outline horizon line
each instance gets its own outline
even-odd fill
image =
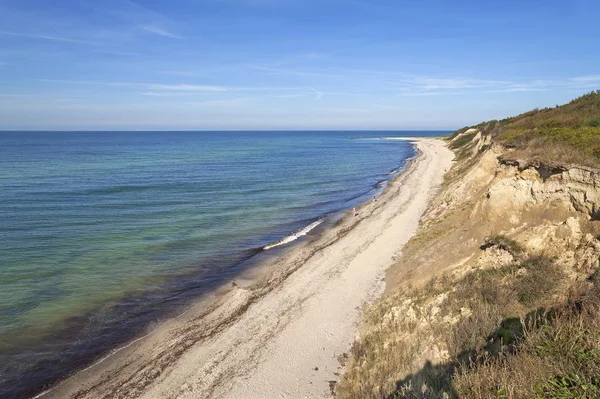
[[[47,129],[43,130],[35,129],[0,129],[0,133],[15,132],[29,132],[33,133],[56,132],[94,132],[98,133],[115,132],[331,132],[350,131],[359,132],[372,131],[385,132],[420,131],[425,132],[448,131],[455,131],[459,129],[452,128],[436,129],[412,129],[408,128],[398,129],[372,129],[363,128],[359,129],[107,129],[103,130],[95,129]]]

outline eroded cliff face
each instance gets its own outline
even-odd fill
[[[523,162],[507,162],[502,158],[511,151],[496,145],[490,145],[490,138],[478,132],[472,141],[459,151],[459,161],[449,173],[443,190],[433,202],[422,221],[422,228],[404,252],[403,258],[389,270],[388,292],[393,292],[407,277],[412,277],[413,284],[421,283],[434,275],[474,266],[484,267],[490,257],[481,247],[487,237],[495,235],[506,235],[521,244],[528,252],[559,257],[564,265],[580,269],[581,255],[588,245],[595,247],[600,229],[600,171],[574,165],[549,168],[542,165],[529,165]],[[596,259],[587,269],[599,266]]]
[[[450,147],[465,135],[473,138],[457,150],[457,162],[447,174],[443,188],[422,220],[420,230],[405,248],[402,256],[388,272],[386,295],[368,311],[365,323],[357,339],[352,359],[338,389],[339,397],[384,397],[394,392],[429,389],[433,376],[448,372],[444,364],[468,348],[457,348],[462,341],[452,338],[459,324],[470,318],[481,317],[482,330],[475,333],[484,337],[506,318],[507,314],[524,315],[534,306],[550,307],[565,300],[574,290],[586,285],[590,277],[600,266],[600,171],[576,165],[544,165],[511,159],[510,150],[493,143],[490,136],[471,128],[450,142]],[[481,290],[467,295],[486,296],[485,278],[495,286],[501,285],[506,288],[499,295],[510,295],[513,288],[523,284],[527,276],[536,276],[539,259],[546,259],[552,263],[551,274],[544,284],[553,286],[531,302],[522,291],[515,294],[518,300],[506,299],[508,309],[480,308],[486,301],[466,300],[467,284],[483,285]]]

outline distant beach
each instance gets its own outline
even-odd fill
[[[378,195],[377,200],[370,199],[357,207],[357,216],[346,213],[341,219],[289,250],[250,268],[203,298],[177,317],[168,321],[94,366],[73,376],[42,396],[46,398],[95,398],[99,397],[190,398],[208,397],[255,398],[288,396],[293,397],[326,397],[330,395],[330,381],[334,381],[342,366],[339,360],[348,351],[360,319],[360,307],[382,294],[384,272],[417,228],[419,219],[441,182],[444,171],[450,166],[453,156],[442,141],[431,139],[416,139],[419,156]]]

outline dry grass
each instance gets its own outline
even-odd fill
[[[511,156],[517,159],[523,159],[546,164],[582,164],[587,166],[596,167],[600,166],[600,91],[596,91],[576,99],[565,105],[539,110],[535,110],[493,124],[490,132],[497,141],[516,150]]]
[[[367,323],[374,327],[353,344],[346,372],[342,380],[337,384],[336,389],[337,396],[341,398],[363,398],[368,399],[385,398],[396,390],[397,381],[413,370],[415,360],[420,354],[423,338],[417,330],[417,321],[422,315],[418,313],[420,309],[405,301],[404,296],[398,294],[371,308],[366,315]],[[408,313],[415,317],[403,317]]]
[[[562,308],[552,314],[549,322],[537,327],[526,329],[523,339],[514,352],[496,357],[486,356],[477,364],[462,364],[453,378],[452,385],[457,397],[475,398],[600,398],[600,320],[598,316],[598,307],[587,304],[582,307],[572,306]]]
[[[494,141],[514,149],[513,153],[509,155],[511,159],[529,161],[535,163],[554,165],[577,164],[593,167],[600,167],[600,91],[595,91],[580,97],[567,104],[550,108],[532,110],[517,116],[499,121],[484,122],[473,127],[485,135],[491,135]],[[474,135],[464,135],[451,144],[451,148],[457,150],[457,159],[465,155],[465,149],[469,147],[469,143]],[[462,128],[450,137],[455,138],[460,134],[465,132],[469,128]]]
[[[560,268],[550,259],[539,256],[525,259],[520,263],[499,268],[477,270],[454,282],[448,275],[433,279],[421,288],[399,292],[374,306],[367,315],[366,322],[370,327],[354,345],[346,373],[337,387],[338,398],[416,398],[471,397],[467,382],[472,369],[488,373],[484,366],[495,367],[498,361],[516,350],[525,338],[525,327],[538,326],[540,317],[537,308],[553,303],[555,293],[565,276]],[[425,362],[423,354],[436,344],[448,349],[448,362],[436,365]],[[503,236],[495,236],[494,240],[516,251],[522,249],[517,243]],[[460,385],[455,381],[455,376],[463,376]],[[456,322],[443,322],[458,317]],[[488,392],[482,397],[490,397]]]
[[[528,307],[545,305],[545,300],[552,299],[552,295],[559,287],[559,283],[562,281],[564,274],[560,268],[551,260],[544,257],[540,256],[527,260],[521,264],[521,270],[525,271],[517,276],[512,284],[513,290],[520,303]]]
[[[588,140],[582,140],[577,143],[564,140],[546,135],[544,131],[524,132],[513,132],[504,136],[500,136],[499,139],[502,143],[515,149],[504,157],[516,160],[525,160],[529,163],[533,163],[553,165],[577,164],[592,167],[598,167],[600,164],[600,128],[582,128],[572,130],[589,130]]]
[[[517,116],[500,121],[499,124],[503,126],[509,126],[522,129],[545,128],[574,127],[594,126],[597,119],[600,115],[600,91],[594,91],[578,98],[564,105],[551,108],[536,109]]]
[[[493,236],[485,238],[485,243],[482,249],[489,247],[496,246],[511,253],[513,256],[517,257],[523,254],[524,250],[520,244],[514,240],[504,235],[497,234]]]

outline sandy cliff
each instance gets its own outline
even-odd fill
[[[472,374],[500,356],[519,351],[518,342],[523,341],[526,317],[537,310],[544,314],[592,289],[600,255],[600,172],[592,168],[570,164],[551,164],[515,159],[512,150],[494,142],[491,136],[478,129],[470,129],[456,136],[448,143],[457,152],[457,162],[447,174],[443,188],[426,212],[416,236],[406,246],[400,259],[388,272],[386,295],[366,313],[365,322],[354,346],[346,373],[336,389],[339,397],[381,398],[390,396],[418,398],[457,397],[520,397],[538,391],[519,391],[495,382],[500,396],[479,386],[475,389]],[[539,381],[549,378],[540,373]],[[593,382],[584,382],[594,388]]]

